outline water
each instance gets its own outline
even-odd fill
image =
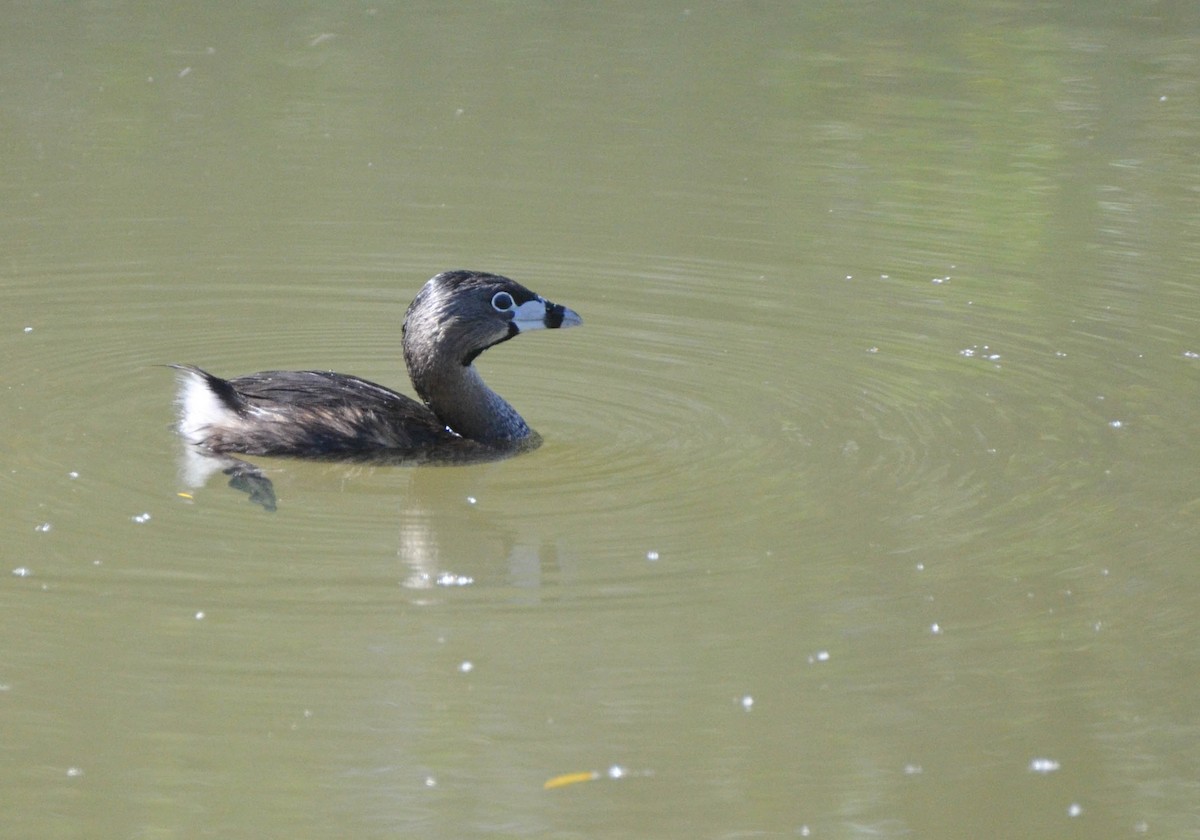
[[[1151,4],[1065,9],[976,3],[951,8],[679,6],[425,8],[258,5],[245,9],[33,6],[14,11],[1,37],[0,97],[6,141],[0,257],[4,572],[0,578],[3,831],[13,837],[825,837],[1200,836],[1196,813],[1197,466],[1192,395],[1198,375],[1200,26],[1188,10]],[[582,314],[583,329],[523,337],[486,353],[480,370],[546,439],[540,450],[499,464],[403,469],[260,459],[280,498],[270,515],[219,480],[191,489],[181,478],[168,362],[194,362],[226,376],[268,368],[334,368],[408,391],[398,345],[403,310],[428,275],[454,266],[500,271]]]

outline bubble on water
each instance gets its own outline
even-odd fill
[[[143,512],[143,513],[132,516],[131,521],[137,524],[144,524],[151,520],[151,514],[147,512]]]
[[[745,711],[750,712],[754,704],[754,698],[748,694],[743,696],[740,700],[741,705]]]
[[[646,557],[647,561],[655,561],[659,560],[660,556],[658,551],[651,550],[647,552]]]
[[[472,662],[468,661],[463,661],[459,666],[458,670],[462,673],[468,673],[472,671],[474,667]]]
[[[977,358],[989,361],[999,361],[1001,358],[1000,354],[994,351],[987,345],[972,345],[959,351],[959,355],[968,358]]]
[[[1083,810],[1081,805],[1077,803],[1071,803],[1068,807],[1067,812],[1068,816],[1072,818],[1080,816],[1082,814]]]
[[[1060,763],[1052,758],[1036,757],[1031,760],[1028,768],[1030,772],[1042,774],[1048,774],[1056,771],[1060,769]]]

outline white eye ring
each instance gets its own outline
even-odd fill
[[[500,312],[509,312],[515,310],[515,302],[509,292],[501,291],[492,296],[491,303],[494,309]]]

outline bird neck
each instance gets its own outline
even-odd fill
[[[530,437],[532,431],[515,409],[485,384],[473,365],[456,365],[438,368],[435,375],[413,375],[414,388],[433,412],[452,430],[463,437],[485,443],[515,442]]]

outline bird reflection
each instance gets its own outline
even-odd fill
[[[377,467],[404,469],[409,476],[397,538],[397,555],[406,566],[400,585],[412,590],[430,590],[474,584],[471,572],[483,563],[493,569],[496,558],[506,559],[508,584],[522,591],[536,591],[542,585],[543,569],[560,567],[563,559],[556,545],[539,529],[532,530],[507,524],[508,520],[481,507],[476,500],[481,476],[478,470],[445,470],[436,465],[374,458],[350,463],[341,460],[328,463],[328,469],[349,479]],[[268,511],[276,511],[278,503],[274,484],[262,467],[238,458],[197,453],[194,447],[184,447],[180,478],[189,489],[201,488],[218,473],[228,476],[228,486],[246,494],[250,501]]]

